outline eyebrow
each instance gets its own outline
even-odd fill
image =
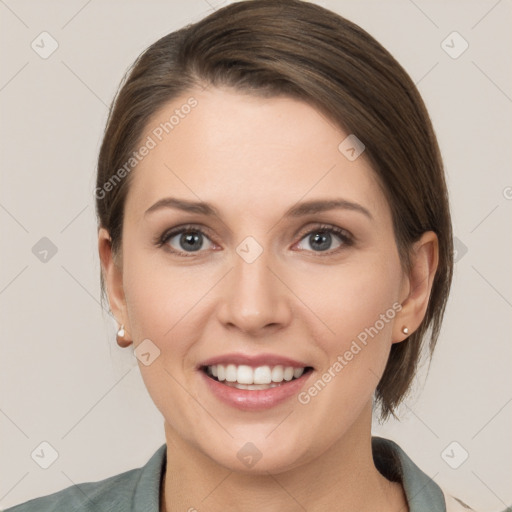
[[[357,203],[343,199],[330,199],[328,200],[312,200],[296,204],[284,213],[284,217],[299,217],[311,214],[337,209],[353,211],[361,213],[373,220],[373,217],[368,209]],[[158,201],[148,208],[144,214],[145,216],[155,211],[168,208],[181,210],[187,212],[200,214],[208,216],[215,216],[220,217],[219,212],[210,204],[206,202],[198,202],[170,197],[166,197]]]

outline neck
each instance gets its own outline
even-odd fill
[[[353,428],[318,457],[301,466],[279,473],[254,474],[234,471],[220,465],[185,441],[166,422],[167,460],[165,479],[162,490],[162,512],[205,510],[212,512],[244,511],[293,512],[301,509],[310,512],[342,509],[346,511],[369,509],[406,512],[408,508],[402,486],[386,479],[374,466],[371,443],[371,403]]]

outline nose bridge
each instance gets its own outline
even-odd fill
[[[270,325],[276,326],[286,324],[290,318],[285,288],[271,271],[272,265],[272,253],[249,237],[238,246],[233,258],[234,267],[230,275],[228,287],[223,306],[221,319],[225,323],[234,325],[246,332],[255,331]]]

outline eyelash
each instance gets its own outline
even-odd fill
[[[302,234],[299,242],[308,236],[319,232],[333,234],[339,237],[342,243],[341,247],[331,250],[323,251],[298,250],[301,252],[311,252],[316,255],[322,257],[332,256],[345,248],[354,245],[354,239],[348,231],[331,225],[323,224],[319,225]],[[185,225],[180,227],[165,231],[161,236],[156,237],[154,244],[160,248],[166,245],[166,250],[176,255],[186,257],[192,257],[205,251],[194,251],[188,253],[184,251],[178,251],[166,244],[174,236],[189,232],[199,233],[212,241],[205,230],[195,225]]]

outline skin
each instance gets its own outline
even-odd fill
[[[156,113],[147,127],[144,139],[193,94],[199,104],[134,169],[126,203],[121,259],[112,254],[107,230],[99,228],[99,251],[111,308],[135,348],[147,338],[160,349],[160,355],[150,365],[138,364],[149,393],[164,418],[168,455],[161,510],[254,511],[336,510],[343,503],[343,510],[407,511],[402,485],[388,481],[374,466],[371,449],[372,396],[385,367],[391,346],[404,340],[403,325],[413,333],[424,317],[438,259],[437,237],[429,231],[411,248],[412,268],[408,274],[402,268],[394,239],[390,208],[364,155],[351,162],[337,149],[346,134],[307,103],[284,97],[266,99],[228,89],[192,90]],[[271,353],[306,361],[315,369],[307,382],[313,384],[349,347],[358,334],[374,324],[396,302],[403,308],[308,404],[302,404],[294,397],[268,410],[243,412],[219,401],[207,389],[196,367],[206,358],[233,352],[248,354]],[[368,209],[372,218],[352,209],[333,210],[290,219],[283,214],[299,201],[336,198],[351,201]],[[200,251],[189,251],[190,257],[170,253],[165,246],[187,253],[177,234],[160,248],[152,241],[171,228],[189,223],[206,231]],[[145,215],[146,210],[163,197],[210,202],[220,215],[208,216],[166,208]],[[321,224],[340,227],[353,235],[354,243],[346,244],[334,234],[327,251],[319,251],[312,238]],[[248,235],[252,236],[264,250],[250,265],[235,250]],[[263,454],[255,466],[247,469],[235,455],[249,441]]]

